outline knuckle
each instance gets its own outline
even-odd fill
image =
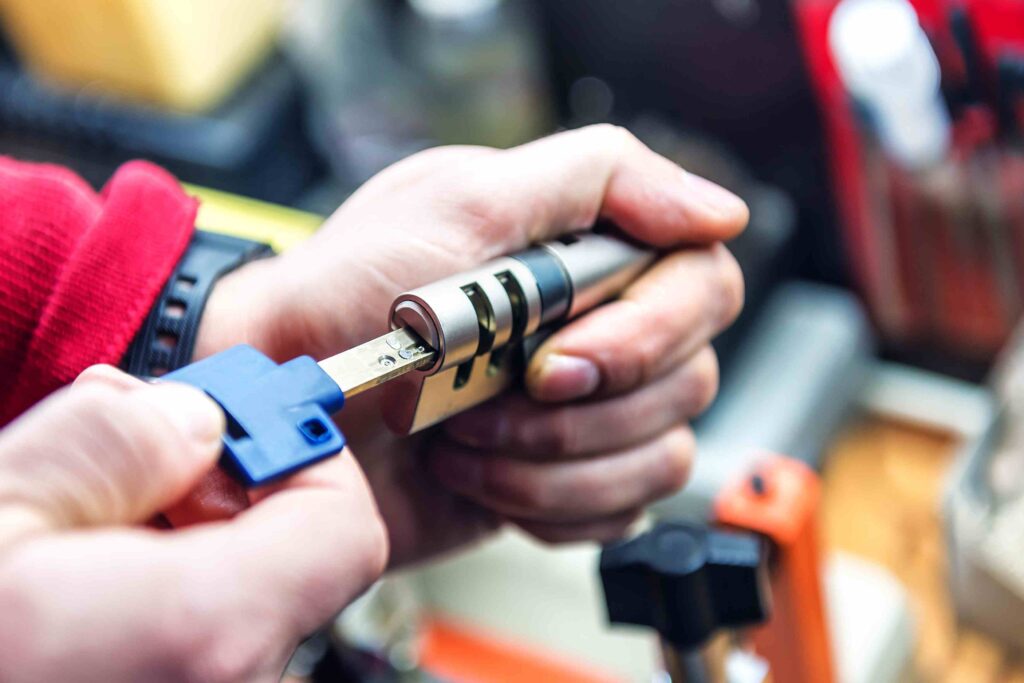
[[[41,632],[35,603],[33,596],[39,595],[38,587],[34,585],[36,573],[29,567],[23,567],[8,561],[0,572],[0,640],[4,645],[0,650],[0,679],[6,680],[8,675],[13,678],[17,674],[23,675],[31,670],[33,663],[40,661],[35,652],[39,640],[31,635]]]
[[[525,418],[520,416],[510,416],[506,423],[506,436],[501,445],[513,451],[521,451],[530,453],[543,452],[550,444],[550,422],[554,419],[553,416],[547,416],[540,422],[534,419]],[[489,441],[487,445],[494,445]]]
[[[333,604],[339,608],[355,597],[351,592],[353,585],[359,593],[378,580],[386,569],[390,556],[389,538],[386,526],[372,493],[367,486],[357,490],[335,491],[321,501],[322,509],[315,517],[334,515],[337,509],[347,508],[349,518],[361,520],[357,526],[343,529],[336,527],[326,538],[333,539],[332,555],[335,559],[303,572],[301,582],[294,586],[297,604],[302,606],[297,612],[300,624],[292,624],[292,631],[300,636],[309,626],[301,621],[320,611],[325,604]],[[347,567],[346,574],[352,580],[339,583],[337,572],[327,569],[333,563]],[[358,498],[354,506],[352,498]]]
[[[178,670],[181,679],[188,682],[233,683],[250,680],[253,668],[259,662],[268,643],[263,643],[262,633],[241,635],[236,629],[231,628],[223,607],[213,606],[218,602],[210,594],[220,582],[217,578],[206,575],[197,577],[194,569],[182,569],[180,573],[182,584],[192,586],[191,590],[179,591],[167,617],[159,621],[156,633],[152,635],[153,642],[158,643],[171,668]]]
[[[742,310],[745,298],[745,285],[743,273],[735,257],[722,245],[716,245],[715,252],[719,275],[717,285],[717,298],[720,314],[719,322],[724,326],[731,324]]]
[[[659,312],[651,309],[637,300],[623,299],[616,303],[624,314],[623,319],[631,321],[630,326],[622,325],[627,330],[620,346],[609,349],[600,356],[602,375],[607,378],[608,388],[614,391],[621,391],[646,384],[656,375],[664,351],[662,338],[658,335],[644,332],[659,329]]]
[[[251,679],[253,664],[253,655],[250,645],[241,639],[222,635],[218,635],[202,646],[199,652],[185,661],[185,680],[197,683],[240,683]]]
[[[519,431],[518,440],[527,451],[538,455],[563,456],[576,452],[578,442],[577,425],[568,411],[559,409],[552,411],[541,425],[531,425]]]
[[[628,373],[630,377],[629,386],[639,386],[649,383],[655,376],[659,367],[662,363],[663,349],[661,341],[653,336],[642,337],[634,347],[634,355],[632,361],[632,370]]]
[[[588,540],[600,543],[610,543],[621,539],[627,536],[632,528],[641,516],[642,512],[638,510],[622,516],[622,517],[601,527],[586,540]]]
[[[72,392],[67,414],[74,422],[81,436],[92,446],[101,447],[106,451],[112,451],[122,456],[134,452],[161,451],[167,448],[165,440],[157,436],[158,430],[153,430],[145,409],[136,402],[128,399],[125,395],[108,386],[102,385],[86,385]]]
[[[364,582],[368,585],[377,580],[386,570],[390,555],[390,545],[388,533],[384,520],[374,504],[372,508],[363,518],[363,532],[365,536],[364,567]]]
[[[621,481],[615,478],[610,478],[608,473],[603,467],[597,466],[581,468],[566,486],[571,496],[564,496],[567,500],[563,507],[579,507],[579,501],[586,501],[586,507],[593,510],[598,510],[615,506],[620,498],[620,491]]]
[[[538,476],[533,466],[523,463],[511,463],[495,460],[485,470],[485,487],[489,494],[514,506],[533,511],[548,511],[554,502],[550,489],[542,476]]]
[[[626,128],[618,125],[607,123],[601,123],[588,126],[581,130],[597,139],[600,144],[613,147],[620,153],[636,147],[642,144],[634,134]]]
[[[663,445],[664,449],[662,459],[662,474],[659,478],[662,485],[658,496],[670,495],[680,490],[688,481],[692,466],[695,447],[695,440],[692,432],[688,427],[672,431],[664,438]]]
[[[685,374],[685,387],[681,394],[684,398],[685,405],[683,410],[685,417],[691,417],[705,411],[713,402],[718,392],[720,375],[717,355],[709,345],[701,350],[691,362],[690,367]]]
[[[471,189],[473,181],[458,181],[453,178],[453,195],[460,221],[472,229],[471,236],[476,239],[471,243],[471,253],[487,254],[496,245],[502,245],[509,241],[511,229],[516,227],[517,219],[513,206],[506,202],[495,201],[493,192],[483,188],[476,190]]]
[[[177,591],[174,600],[169,609],[159,614],[148,626],[147,638],[162,652],[168,667],[179,669],[184,680],[200,680],[207,667],[207,647],[217,638],[217,634],[210,629],[211,611],[208,605],[198,599],[193,591]],[[186,572],[179,572],[179,581],[189,580]]]
[[[408,188],[410,183],[418,184],[426,189],[431,187],[430,183],[438,179],[444,180],[463,164],[473,160],[469,150],[494,151],[489,148],[478,148],[450,145],[429,148],[415,153],[389,166],[374,176],[366,185],[394,187],[398,183]]]
[[[133,404],[109,386],[95,385],[72,391],[64,403],[61,417],[66,447],[76,452],[74,472],[77,478],[73,486],[54,477],[50,482],[54,495],[64,499],[61,509],[81,522],[91,518],[102,510],[118,518],[128,514],[131,504],[120,482],[133,482],[139,486],[153,485],[153,479],[146,461],[160,456],[172,446],[158,438],[145,419],[141,408]]]
[[[83,370],[74,381],[73,385],[77,387],[88,384],[105,381],[110,376],[110,366],[102,365],[92,365]]]
[[[545,546],[557,546],[566,544],[577,540],[574,536],[565,534],[564,532],[550,528],[546,526],[533,526],[529,527],[525,527],[524,530]]]

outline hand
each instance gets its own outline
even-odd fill
[[[384,392],[371,392],[352,400],[340,418],[354,451],[363,464],[389,529],[394,562],[412,561],[471,540],[507,519],[546,541],[605,540],[620,534],[646,504],[677,489],[687,479],[694,443],[686,421],[706,407],[717,389],[717,365],[708,341],[733,319],[742,305],[743,284],[738,266],[720,242],[736,235],[747,222],[747,208],[736,196],[653,153],[621,128],[597,126],[560,134],[506,151],[459,147],[438,148],[417,155],[381,173],[348,200],[312,239],[280,257],[248,266],[226,279],[213,293],[200,339],[200,353],[210,353],[245,340],[281,359],[304,353],[323,358],[385,332],[388,307],[396,294],[607,217],[635,238],[664,250],[666,255],[616,301],[579,318],[549,339],[532,360],[525,394],[509,395],[448,422],[443,433],[398,441],[382,427],[376,406]]]
[[[375,580],[386,562],[385,532],[364,479],[352,457],[341,457],[307,470],[275,488],[252,493],[253,506],[232,521],[208,524],[183,531],[158,531],[143,524],[187,493],[217,463],[224,415],[203,393],[182,385],[145,385],[109,367],[89,369],[74,386],[56,393],[0,433],[0,652],[0,681],[277,681],[298,640],[313,631]]]

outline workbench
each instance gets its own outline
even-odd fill
[[[945,578],[946,550],[941,513],[941,497],[947,474],[960,445],[958,436],[878,417],[868,416],[854,418],[832,446],[823,475],[823,534],[829,550],[842,550],[878,563],[897,577],[908,591],[916,617],[917,639],[914,665],[915,679],[930,683],[1024,683],[1024,661],[981,633],[958,626]]]

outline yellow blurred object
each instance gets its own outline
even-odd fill
[[[270,54],[280,22],[284,0],[0,0],[0,18],[25,64],[40,77],[70,87],[84,87],[112,93],[131,99],[187,111],[207,110],[225,97],[256,63]]]
[[[187,193],[199,199],[200,205],[196,225],[204,230],[227,234],[270,244],[279,254],[311,236],[321,225],[325,219],[321,216],[224,192],[187,184],[183,186]]]

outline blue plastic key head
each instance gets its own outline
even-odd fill
[[[168,374],[161,379],[189,384],[204,390],[224,409],[227,420],[222,461],[247,486],[261,485],[283,477],[341,451],[346,443],[344,437],[330,417],[344,405],[344,395],[334,381],[307,355],[279,365],[252,347],[240,345]]]

